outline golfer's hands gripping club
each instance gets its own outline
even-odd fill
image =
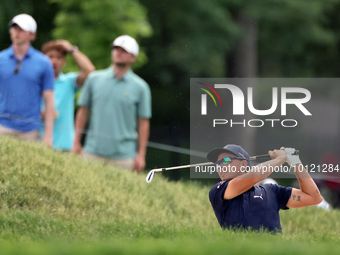
[[[298,154],[296,154],[296,150],[293,148],[287,148],[281,147],[281,149],[279,149],[285,151],[286,155],[286,161],[289,165],[294,166],[297,164],[301,164],[301,161]]]
[[[274,149],[276,150],[270,151],[268,152],[269,156],[273,159],[280,158],[284,164],[285,161],[286,163],[287,158],[286,160],[286,154],[284,150],[278,150]]]

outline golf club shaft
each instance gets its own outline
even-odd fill
[[[187,165],[179,166],[164,168],[153,169],[152,171],[157,172],[165,171],[170,170],[180,169],[192,167],[197,166],[212,165],[215,163],[209,162],[205,162],[207,163],[202,163]]]
[[[270,159],[272,158],[268,155],[270,154],[263,154],[265,155],[261,155],[253,156],[249,157],[249,160],[261,160],[266,159]],[[294,150],[296,151],[292,154],[295,155],[299,155],[299,150]]]
[[[249,157],[249,160],[256,160],[267,159],[271,159],[269,155],[270,154],[263,154],[265,155],[261,155]]]
[[[215,163],[209,162],[204,162],[206,163],[202,163],[187,165],[179,166],[164,168],[153,169],[152,171],[157,172],[165,171],[170,170],[180,169],[192,167],[199,166],[212,165]],[[249,160],[257,160],[270,159],[272,158],[268,155],[270,154],[263,154],[265,155],[261,155],[253,156],[249,157]],[[299,155],[299,151],[297,149],[294,154],[295,155]]]

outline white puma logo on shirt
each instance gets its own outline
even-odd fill
[[[262,193],[260,196],[256,196],[255,194],[254,198],[261,198],[263,201],[262,195]]]

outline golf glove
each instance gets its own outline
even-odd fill
[[[286,156],[287,160],[286,161],[289,165],[293,166],[297,164],[301,164],[301,159],[300,161],[299,155],[292,155],[294,154],[296,150],[293,148],[287,148],[281,147],[281,150],[284,150],[286,152]]]

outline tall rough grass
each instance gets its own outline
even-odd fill
[[[28,211],[59,219],[82,221],[99,221],[103,223],[120,222],[135,224],[155,225],[173,228],[180,227],[191,227],[198,226],[202,228],[209,228],[215,226],[216,222],[208,200],[208,189],[200,187],[194,184],[170,183],[157,174],[151,184],[145,183],[145,174],[139,174],[130,171],[117,169],[95,162],[86,162],[80,157],[64,153],[60,153],[44,148],[43,145],[24,142],[1,136],[0,145],[0,189],[1,199],[0,203],[1,211]]]

